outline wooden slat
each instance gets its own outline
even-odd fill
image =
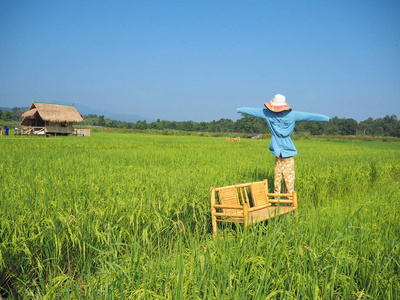
[[[291,193],[267,193],[267,196],[270,197],[291,197],[294,195]]]
[[[269,203],[268,205],[266,204],[264,205],[262,205],[249,208],[249,212],[250,212],[266,208],[271,206]]]
[[[231,217],[233,218],[221,219],[217,219],[216,222],[219,223],[226,223],[224,222],[233,223],[242,223],[240,224],[244,223],[244,219],[243,218],[239,218]]]
[[[217,209],[236,209],[243,210],[243,206],[239,205],[225,205],[215,204],[213,207]]]
[[[219,217],[243,217],[244,215],[243,211],[239,211],[235,212],[218,212],[214,213],[214,216]]]
[[[269,202],[272,203],[280,203],[293,204],[293,200],[285,199],[269,199]]]

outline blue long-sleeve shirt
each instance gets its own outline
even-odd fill
[[[251,115],[260,118],[265,119],[271,132],[272,136],[269,148],[270,152],[275,156],[279,158],[280,154],[283,158],[294,156],[298,153],[290,136],[294,129],[296,122],[309,121],[319,121],[328,122],[330,117],[320,114],[309,113],[303,112],[299,112],[291,110],[287,110],[276,113],[264,108],[254,108],[244,107],[237,109],[237,112]]]

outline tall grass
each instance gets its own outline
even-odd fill
[[[89,138],[75,137],[1,140],[0,177],[0,292],[3,297],[16,298],[171,299],[196,298],[217,299],[339,299],[397,299],[400,295],[400,223],[399,212],[400,144],[383,142],[300,140],[295,142],[300,154],[296,158],[296,189],[299,195],[299,216],[283,216],[264,224],[257,224],[244,231],[241,226],[223,227],[224,239],[212,238],[211,231],[209,187],[268,179],[272,190],[274,157],[268,152],[268,140],[243,140],[239,143],[227,143],[224,138],[113,133],[95,133]]]

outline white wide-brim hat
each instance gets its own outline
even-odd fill
[[[290,106],[286,103],[286,97],[280,94],[276,94],[274,98],[269,102],[265,103],[265,107],[274,112],[281,112],[287,110],[291,110]]]

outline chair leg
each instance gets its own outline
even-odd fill
[[[248,207],[246,204],[243,204],[243,208],[244,220],[244,228],[246,229],[248,225],[249,220],[249,216]]]
[[[215,213],[216,213],[216,209],[214,208],[215,202],[215,190],[212,186],[210,189],[211,195],[211,207],[212,221],[212,225],[213,235],[216,236],[217,234],[217,225]]]

